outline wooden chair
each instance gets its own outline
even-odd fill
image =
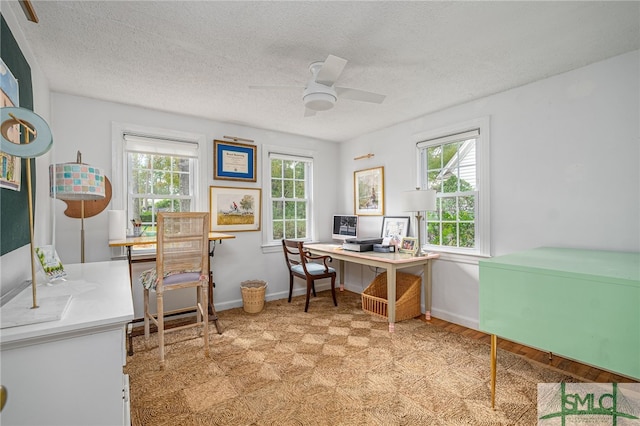
[[[318,279],[331,278],[331,289],[334,305],[337,306],[337,301],[335,291],[336,272],[334,268],[328,266],[327,262],[332,262],[331,256],[315,256],[304,249],[303,242],[299,241],[283,239],[282,242],[284,253],[286,263],[290,273],[290,285],[288,302],[291,303],[294,276],[305,280],[307,285],[306,292],[306,300],[304,312],[308,311],[310,292],[313,291],[314,298],[316,297],[315,282]],[[322,263],[313,262],[318,260],[322,260]]]
[[[192,327],[202,327],[204,342],[205,356],[209,356],[209,345],[207,297],[209,272],[208,251],[209,213],[194,212],[166,213],[160,212],[157,218],[157,239],[156,268],[143,272],[140,279],[144,287],[144,321],[145,339],[149,337],[150,321],[157,325],[161,368],[164,368],[164,333]],[[164,292],[185,288],[196,288],[196,305],[168,312],[164,312]],[[166,330],[164,324],[164,316],[194,310],[196,310],[196,322]],[[149,310],[149,292],[155,289],[157,313],[152,315]]]

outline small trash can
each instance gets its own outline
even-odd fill
[[[243,308],[246,313],[258,313],[262,310],[264,306],[267,283],[261,280],[248,280],[241,283],[241,290],[243,302]]]

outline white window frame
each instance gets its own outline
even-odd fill
[[[491,248],[490,233],[490,117],[482,117],[472,120],[415,134],[412,139],[416,146],[417,177],[416,182],[417,187],[426,188],[428,180],[427,174],[424,169],[420,153],[421,149],[431,144],[441,144],[446,141],[446,136],[462,134],[475,129],[479,129],[479,135],[476,140],[476,192],[475,215],[475,236],[476,246],[472,248],[465,248],[423,244],[424,250],[456,254],[489,257]],[[426,236],[426,220],[420,223],[422,235]]]
[[[206,161],[201,157],[207,150],[203,149],[206,140],[205,135],[126,123],[112,122],[111,142],[112,146],[112,173],[111,177],[112,189],[112,209],[126,211],[128,194],[127,181],[127,151],[125,147],[125,135],[140,136],[159,146],[181,142],[196,144],[196,147],[189,145],[189,149],[197,149],[193,173],[193,201],[192,210],[197,211],[208,211],[208,206],[203,210],[204,203],[201,194],[205,193],[201,187],[202,182],[206,182]],[[120,256],[125,252],[121,249]]]
[[[304,241],[315,241],[316,231],[313,218],[315,217],[314,196],[314,184],[313,180],[314,172],[315,152],[310,150],[304,150],[278,146],[264,145],[262,148],[263,152],[262,161],[262,176],[264,189],[263,194],[264,199],[263,206],[263,216],[264,220],[263,233],[263,247],[269,251],[274,251],[281,250],[281,241],[271,239],[273,232],[272,226],[273,222],[272,209],[271,186],[271,154],[275,154],[280,157],[302,160],[310,162],[307,181],[307,193],[310,195],[307,203],[307,236]]]

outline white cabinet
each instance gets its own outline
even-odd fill
[[[8,391],[7,403],[0,415],[0,425],[129,425],[128,378],[122,372],[126,362],[125,341],[125,327],[134,317],[127,261],[114,261],[68,265],[64,267],[68,274],[67,281],[50,286],[37,285],[38,305],[44,304],[47,297],[72,295],[68,309],[60,320],[0,329],[1,367],[0,381]],[[20,298],[31,299],[31,286],[8,303],[20,303]]]

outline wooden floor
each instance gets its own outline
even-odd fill
[[[587,365],[554,355],[549,361],[549,353],[506,340],[498,338],[498,348],[520,355],[544,364],[548,365],[589,382],[610,383],[616,382],[623,383],[638,382],[638,381]],[[434,326],[439,327],[451,332],[463,335],[469,338],[485,342],[490,346],[490,335],[476,330],[471,329],[439,319],[433,318],[427,322]]]

